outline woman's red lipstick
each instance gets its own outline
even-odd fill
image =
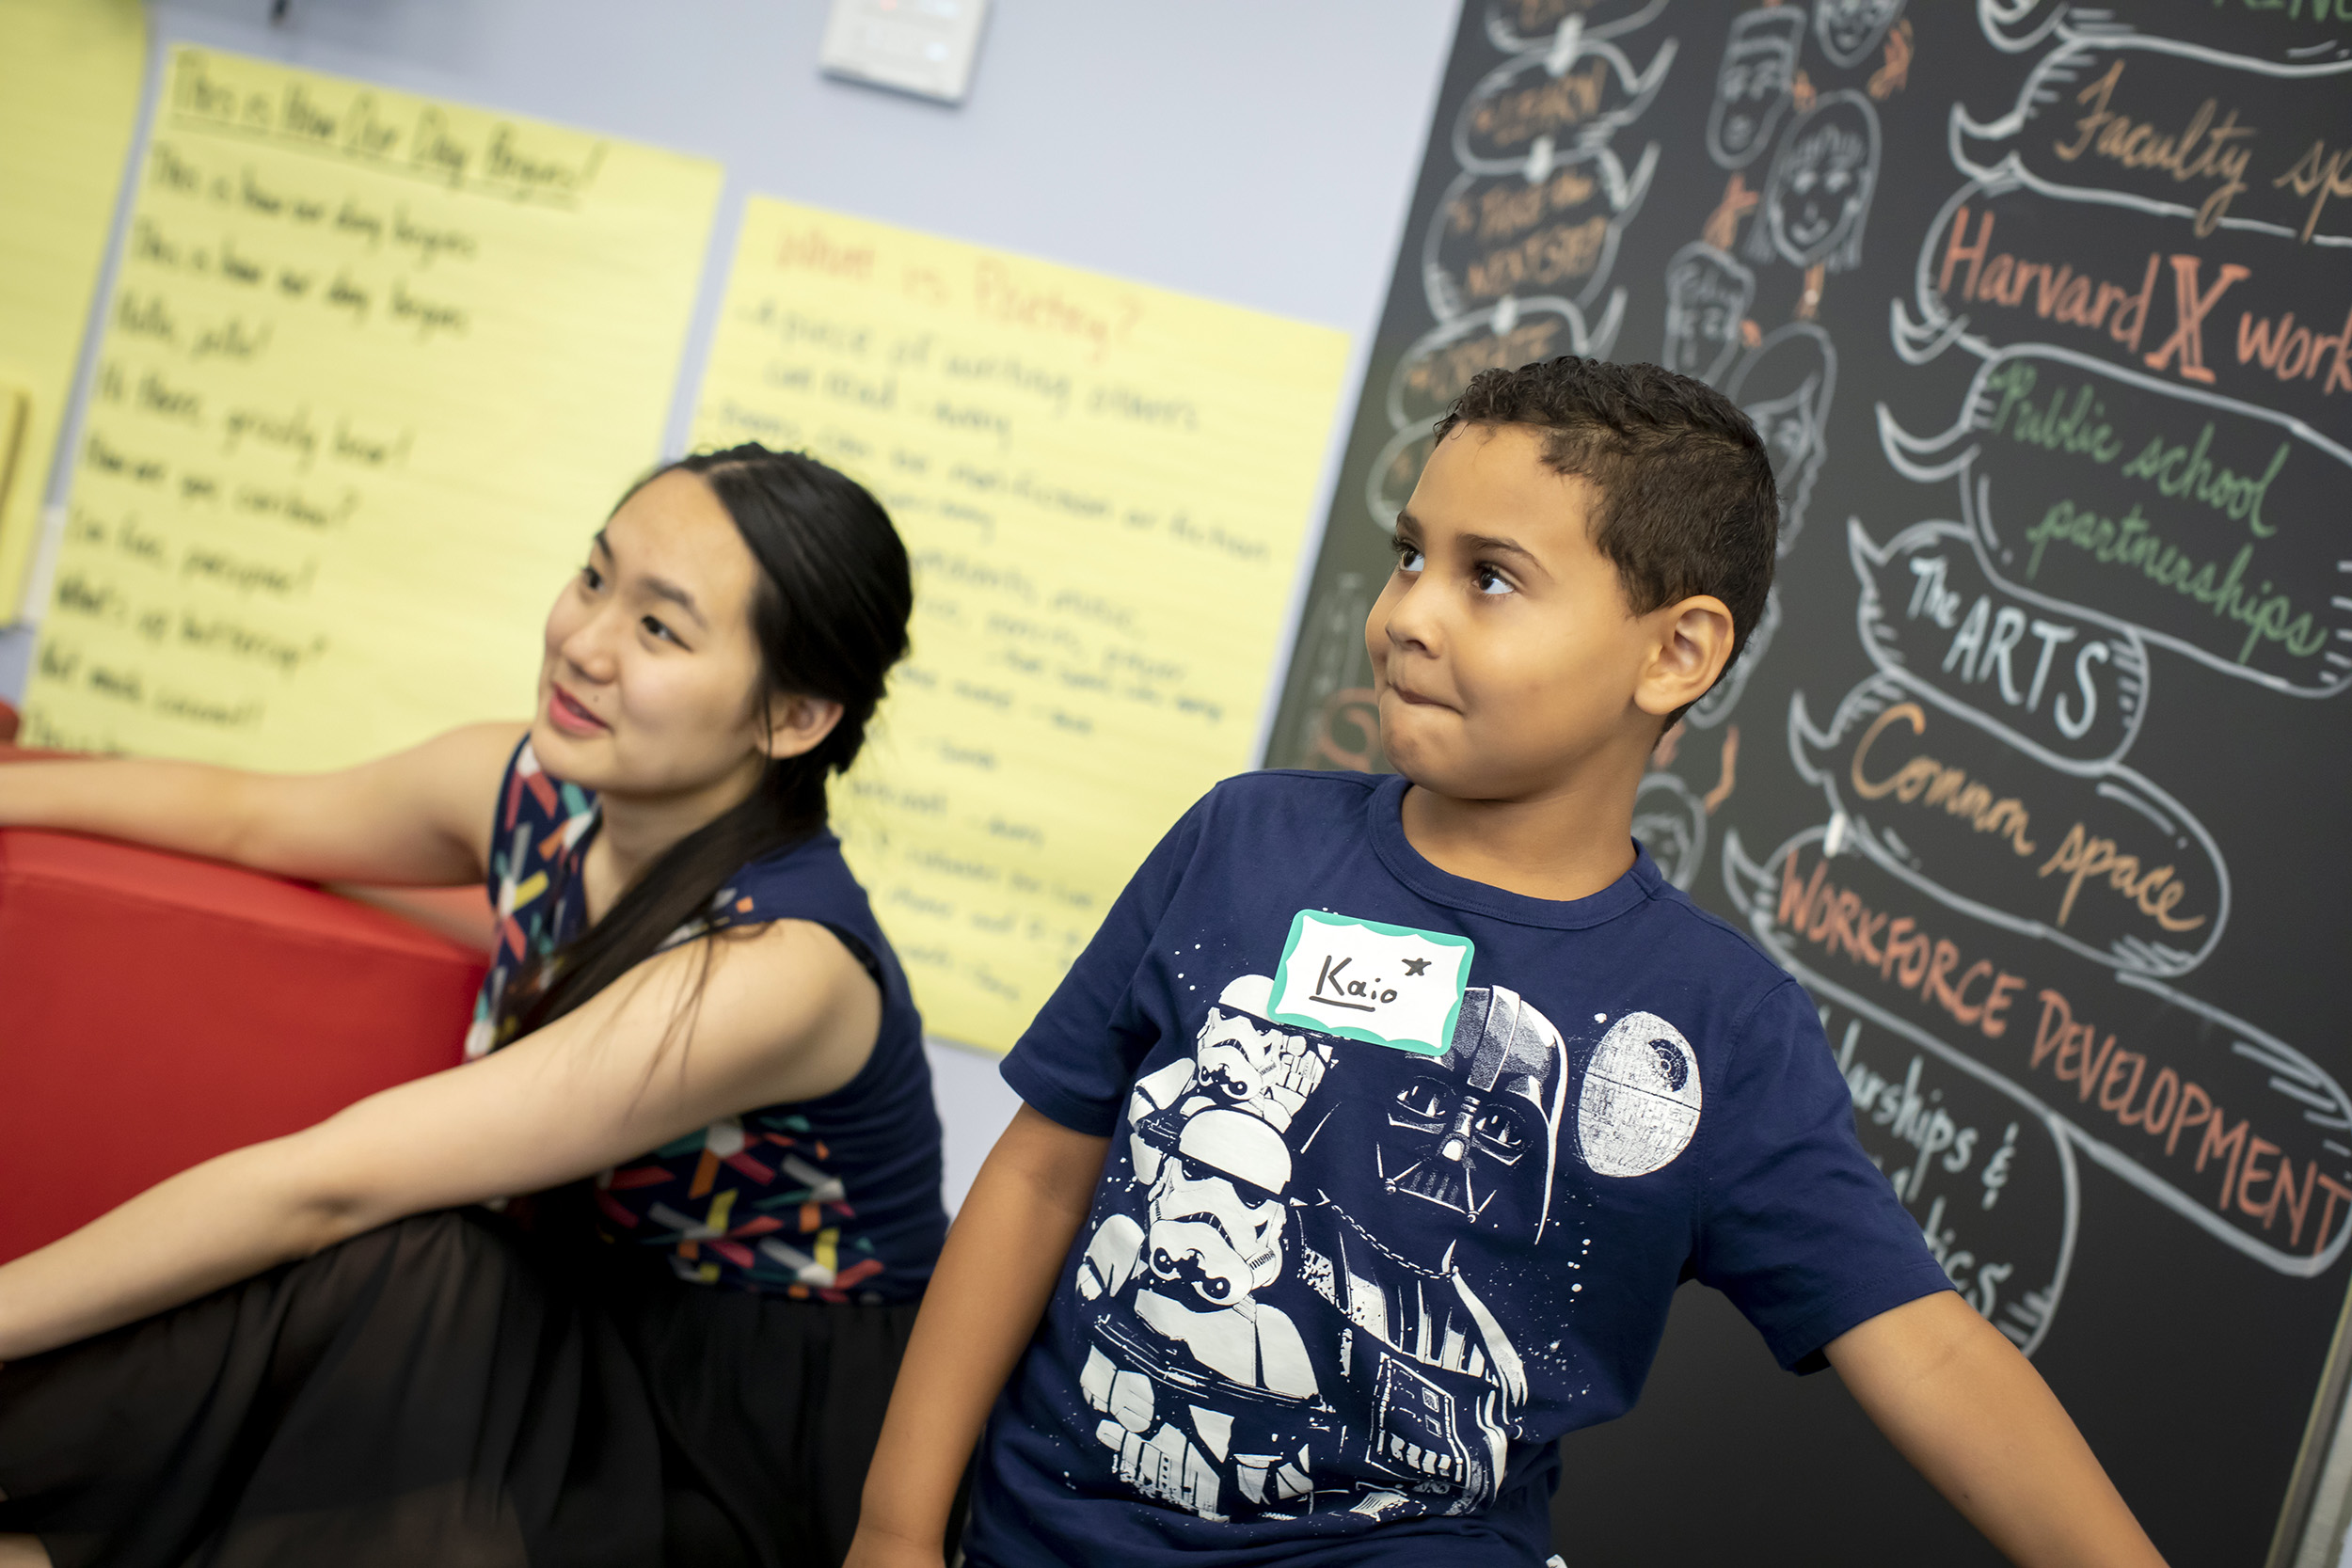
[[[547,707],[549,721],[561,732],[577,736],[586,737],[607,733],[611,726],[559,687],[551,684]]]

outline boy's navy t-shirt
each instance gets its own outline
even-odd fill
[[[1441,872],[1413,850],[1401,829],[1402,778],[1266,771],[1222,784],[1185,816],[1138,872],[1002,1071],[1027,1102],[1063,1126],[1112,1139],[1104,1175],[1041,1327],[990,1418],[966,1546],[976,1563],[1412,1560],[1541,1562],[1561,1435],[1620,1415],[1635,1402],[1679,1281],[1692,1276],[1727,1292],[1790,1368],[1856,1323],[1947,1285],[1917,1229],[1855,1141],[1850,1099],[1806,993],[1738,934],[1666,883],[1646,854],[1605,891],[1567,903],[1525,897]]]

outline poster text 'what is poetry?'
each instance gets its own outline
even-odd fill
[[[1346,363],[1345,335],[1060,266],[777,201],[750,203],[699,406],[696,442],[803,448],[865,483],[887,506],[914,558],[916,592],[912,657],[896,672],[866,756],[834,797],[850,857],[906,963],[930,1029],[1001,1051],[1025,1027],[1154,841],[1216,780],[1248,768]]]

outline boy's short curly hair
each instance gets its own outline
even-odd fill
[[[1778,510],[1773,475],[1764,445],[1748,418],[1724,396],[1704,383],[1649,364],[1620,364],[1564,356],[1510,370],[1491,369],[1474,377],[1434,428],[1439,441],[1459,426],[1525,426],[1541,434],[1543,460],[1557,472],[1587,479],[1599,494],[1588,524],[1595,547],[1615,566],[1631,610],[1639,615],[1695,594],[1716,595],[1731,612],[1734,638],[1727,673],[1763,613],[1776,558]]]

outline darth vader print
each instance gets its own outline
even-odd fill
[[[1370,1131],[1381,1191],[1447,1210],[1464,1224],[1541,1239],[1548,1215],[1566,1069],[1565,1038],[1553,1025],[1516,992],[1500,987],[1468,989],[1449,1052],[1390,1075],[1404,1079],[1380,1103],[1380,1122]]]

